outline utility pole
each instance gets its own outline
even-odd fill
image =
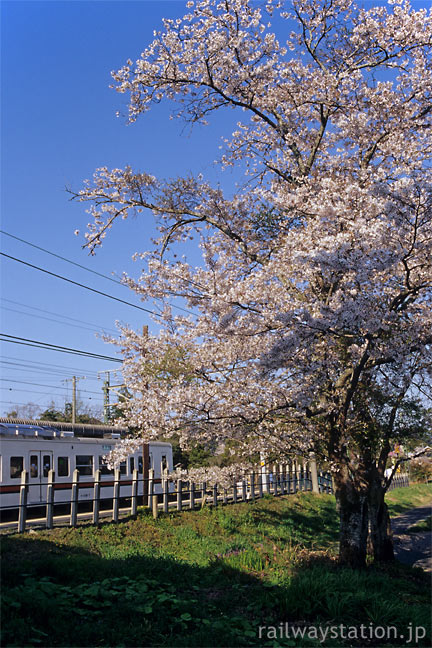
[[[76,422],[76,380],[77,382],[76,376],[73,376],[72,379],[72,423],[75,424]]]
[[[71,415],[72,423],[76,423],[77,413],[77,382],[82,379],[87,378],[84,376],[79,377],[75,376],[71,378],[66,379],[62,382],[66,383],[70,381],[72,382],[72,402],[71,404],[72,408]],[[66,408],[65,411],[66,414]]]
[[[110,378],[108,370],[106,373],[106,378],[103,384],[103,389],[102,387],[104,398],[104,423],[108,424],[110,420],[110,403],[109,401],[110,397],[109,393],[110,387]]]

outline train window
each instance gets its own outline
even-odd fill
[[[151,469],[152,467],[152,455],[153,454],[149,453],[149,459],[148,468]]]
[[[126,461],[122,461],[124,462],[121,462],[119,467],[120,469],[120,473],[121,475],[125,475],[127,471],[127,465]]]
[[[14,456],[10,458],[10,477],[13,478],[20,478],[23,470],[23,466],[24,462],[23,457]]]
[[[166,455],[162,455],[161,464],[162,471],[166,470],[168,466],[167,462],[167,458]]]
[[[69,458],[67,457],[58,457],[58,476],[61,477],[67,477],[69,474]]]
[[[42,461],[43,469],[43,477],[48,477],[48,474],[51,469],[51,456],[49,455],[43,455],[43,463]]]
[[[141,475],[143,472],[143,458],[141,454],[138,458],[138,471]]]
[[[108,468],[107,464],[105,463],[104,458],[103,456],[99,456],[99,470],[101,471],[101,475],[111,475],[113,474],[113,470]]]
[[[134,457],[130,457],[130,474],[132,475],[135,468],[135,459]]]
[[[31,455],[30,458],[30,477],[33,478],[37,478],[38,476],[38,455]]]
[[[93,455],[76,455],[76,468],[79,472],[80,475],[93,475]]]

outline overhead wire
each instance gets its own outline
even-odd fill
[[[13,371],[17,371],[29,373],[32,375],[46,375],[61,376],[63,377],[76,375],[77,372],[73,370],[49,369],[43,367],[39,368],[36,366],[33,367],[22,363],[17,363],[6,361],[0,361],[0,363],[8,369]],[[87,378],[89,380],[94,381],[98,380],[96,373],[94,376],[88,375]],[[91,373],[87,371],[86,373]]]
[[[45,395],[59,397],[63,397],[66,395],[64,394],[53,394],[50,392],[43,392],[32,390],[26,390],[26,389],[2,387],[0,385],[0,390],[11,392],[13,391],[21,393],[29,393],[41,395]],[[99,400],[95,398],[90,396],[86,399],[91,400]],[[100,396],[99,399],[102,403],[103,401],[103,396]],[[81,395],[80,398],[82,399]]]
[[[94,270],[87,267],[83,265],[73,261],[66,258],[61,255],[55,253],[35,244],[0,229],[0,233],[33,247],[61,260],[92,273],[101,277],[109,280],[115,283],[124,286],[124,284],[119,280]]]
[[[113,300],[130,306],[153,315],[159,318],[163,318],[161,315],[155,312],[122,299],[115,297],[104,292],[90,287],[86,285],[45,269],[3,252],[0,252],[0,255],[42,272],[63,280],[67,282],[108,298]]]
[[[23,345],[66,353],[99,359],[121,363],[124,362],[120,359],[90,352],[67,347],[60,345],[56,345],[35,340],[14,336],[8,334],[0,333],[3,338],[10,338],[1,340],[1,341],[14,343]]]
[[[59,324],[90,331],[94,331],[98,332],[98,328],[83,326],[84,325],[74,324],[69,322],[65,322],[33,313],[28,313],[24,311],[7,307],[3,307],[3,310],[25,315],[30,316],[35,318],[53,322]],[[109,330],[113,332],[110,328]]]
[[[117,279],[115,279],[104,274],[96,271],[76,262],[75,262],[35,244],[0,229],[0,233],[19,241],[32,247],[40,250],[48,254],[96,275],[109,280],[121,286],[128,287],[128,285]],[[171,307],[193,315],[192,311],[190,311],[174,304]],[[181,277],[185,282],[202,287],[195,281]],[[161,315],[148,309],[142,308],[140,309],[153,314],[157,317],[161,318]],[[76,283],[63,277],[59,278]],[[130,305],[138,307],[126,301]],[[20,262],[24,263],[26,262],[22,261]],[[89,288],[87,289],[91,290],[93,289]]]
[[[64,367],[64,365],[60,365],[53,363],[48,363],[36,361],[27,361],[38,366],[36,367],[45,366],[43,367],[58,368],[63,370],[67,370],[73,372],[81,372],[83,368],[69,367]],[[4,355],[3,358],[7,360],[15,360],[22,361],[22,358]],[[96,378],[99,372],[94,372],[85,370],[88,375],[93,374]],[[121,369],[116,370],[112,369],[109,371],[121,371]],[[1,363],[1,358],[0,361]]]
[[[57,389],[69,390],[68,386],[62,386],[48,385],[26,381],[19,380],[6,378],[0,378],[0,381],[4,381],[9,383],[13,382],[14,383],[31,385]],[[90,393],[100,395],[100,392],[92,391],[79,388],[78,391],[81,393]]]
[[[2,301],[34,310],[51,315],[82,324],[90,326],[96,329],[103,329],[118,333],[118,331],[114,331],[114,329],[108,329],[107,327],[93,323],[92,323],[58,313],[19,302],[1,297],[0,296],[1,301]]]

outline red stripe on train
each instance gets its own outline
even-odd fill
[[[6,485],[0,486],[0,494],[7,493],[18,493],[20,490],[20,484],[15,485]],[[66,490],[72,488],[72,482],[67,482],[65,483],[54,483],[54,490]],[[94,488],[94,482],[78,482],[79,488]],[[110,487],[114,486],[114,481],[101,481],[100,484],[101,488],[110,486]],[[119,486],[132,486],[132,480],[119,481]],[[36,487],[40,486],[45,487],[47,486],[47,481],[41,484],[37,483],[32,483],[28,485]],[[160,479],[154,479],[152,483],[160,484],[162,480]]]

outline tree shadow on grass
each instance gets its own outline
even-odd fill
[[[253,505],[249,504],[251,523],[257,528],[265,529],[266,539],[273,541],[279,541],[283,537],[291,539],[306,547],[318,546],[322,547],[333,545],[339,539],[339,517],[333,501],[324,502],[320,500],[319,509],[315,510],[308,507],[302,507],[300,500],[297,508],[291,506],[285,510],[279,506],[271,508],[272,503],[278,504],[280,500],[275,501],[269,497],[269,505],[265,506],[259,504],[266,500],[259,500]],[[241,527],[236,529],[236,533],[242,533]],[[243,534],[247,535],[247,524]],[[290,496],[286,496],[286,500],[288,504]],[[242,521],[241,514],[238,520]]]
[[[297,510],[292,510],[285,512],[271,511],[267,510],[258,512],[257,519],[264,523],[271,523],[276,529],[279,525],[283,528],[290,531],[294,537],[298,537],[307,547],[315,543],[321,546],[331,544],[337,541],[339,532],[339,522],[337,513],[333,510],[329,510],[323,519],[321,514],[314,517],[309,514],[305,514]],[[278,537],[274,535],[274,540]]]
[[[340,568],[329,560],[319,560],[299,565],[289,578],[271,582],[271,573],[248,573],[221,560],[214,560],[206,566],[199,566],[164,555],[143,554],[141,546],[129,546],[124,558],[100,556],[95,542],[94,548],[67,544],[68,535],[78,531],[66,530],[50,537],[37,534],[6,537],[3,541],[3,646],[25,646],[29,645],[78,647],[97,646],[202,646],[364,646],[364,639],[332,639],[321,643],[312,630],[302,638],[293,639],[291,628],[307,629],[313,626],[340,623],[353,626],[362,624],[395,625],[403,631],[411,623],[418,626],[426,625],[429,614],[427,580],[421,572],[400,566],[383,570],[371,569],[360,572]],[[81,528],[77,537],[90,543],[95,534],[103,534],[107,541],[121,543],[125,529],[122,525],[104,524],[101,529]],[[368,646],[382,646],[386,643],[381,639],[366,642]],[[418,645],[430,646],[430,639],[424,638]],[[389,645],[405,645],[406,639],[402,639]],[[272,516],[276,525],[284,521]]]

